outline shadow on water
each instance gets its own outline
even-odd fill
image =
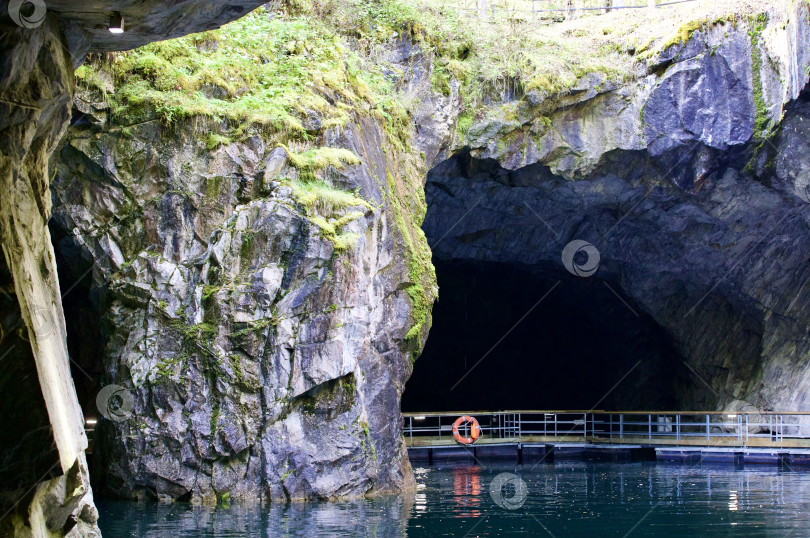
[[[105,537],[276,536],[374,536],[378,537],[491,536],[536,536],[569,537],[615,536],[805,537],[810,527],[810,474],[769,468],[740,470],[719,466],[666,465],[651,463],[612,464],[608,463],[560,462],[535,466],[433,466],[416,468],[417,490],[408,494],[353,501],[277,504],[263,507],[237,505],[213,507],[195,507],[181,503],[170,505],[100,501],[100,526]]]

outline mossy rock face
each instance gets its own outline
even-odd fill
[[[698,81],[707,70],[717,75],[712,82],[735,89],[729,99],[737,122],[714,122],[706,133],[690,123],[683,138],[721,150],[751,138],[759,105],[752,96],[751,40],[746,25],[702,27],[648,64],[627,46],[608,43],[591,55],[579,55],[571,41],[556,37],[537,50],[539,56],[501,62],[462,31],[455,37],[405,0],[286,3],[286,11],[258,11],[221,30],[152,45],[91,63],[77,74],[82,94],[76,104],[93,120],[72,128],[54,185],[56,222],[93,258],[105,297],[97,314],[113,329],[104,350],[109,376],[135,393],[137,422],[115,424],[105,466],[123,484],[118,494],[134,496],[151,492],[164,474],[173,476],[170,497],[217,498],[324,498],[400,488],[410,480],[398,416],[401,392],[428,335],[437,287],[430,249],[421,228],[427,209],[423,187],[428,168],[460,151],[513,172],[536,165],[565,180],[585,179],[616,152],[647,152],[655,157],[672,156],[660,132],[678,132],[686,105],[671,95],[679,80],[689,82],[702,111],[710,101]],[[771,60],[761,62],[762,99],[772,118],[779,112],[772,80]],[[191,454],[197,468],[181,465],[180,454]],[[693,184],[680,176],[674,183],[688,191]],[[154,463],[161,472],[144,473]]]
[[[685,408],[735,409],[740,400],[759,409],[797,408],[807,403],[807,363],[794,352],[805,344],[808,315],[797,311],[807,273],[808,228],[805,216],[810,178],[808,171],[810,53],[810,23],[807,2],[792,2],[789,14],[769,9],[768,15],[742,12],[723,20],[694,24],[683,39],[667,47],[638,79],[616,85],[594,76],[583,77],[576,90],[559,95],[528,94],[516,100],[491,103],[483,117],[460,116],[456,155],[431,170],[427,185],[429,211],[424,228],[434,248],[433,257],[461,270],[466,266],[508,263],[564,285],[576,285],[559,262],[566,243],[579,238],[594,243],[603,257],[596,278],[622,294],[673,337],[680,356],[664,363],[680,370],[684,364],[706,376],[702,390],[691,384],[656,383],[661,373],[649,361],[621,399],[627,407],[642,406],[663,394]],[[591,308],[578,309],[571,301],[572,326],[587,327]],[[591,319],[610,319],[608,313]]]
[[[420,228],[426,210],[423,192],[425,169],[410,141],[411,127],[399,105],[376,92],[392,86],[372,70],[359,70],[355,54],[343,49],[321,24],[309,22],[304,8],[278,19],[261,10],[223,30],[153,45],[86,66],[80,74],[80,98],[97,121],[72,127],[53,189],[57,200],[56,223],[74,235],[101,270],[97,284],[107,290],[98,314],[113,330],[103,354],[111,377],[135,395],[137,419],[111,425],[103,465],[123,496],[150,495],[160,475],[181,468],[166,496],[197,499],[324,498],[400,489],[411,479],[397,415],[402,388],[424,343],[437,290],[427,242]],[[227,62],[229,71],[213,70],[215,62]],[[354,465],[339,465],[348,451]],[[286,81],[275,83],[279,70],[286,72]],[[132,438],[147,450],[131,450]],[[180,465],[191,454],[195,467]],[[256,456],[265,462],[260,468],[250,463]]]
[[[473,115],[464,110],[458,118],[451,154],[469,151],[476,159],[495,159],[509,171],[536,164],[548,167],[552,173],[570,180],[588,178],[615,151],[645,151],[667,163],[666,155],[698,144],[717,152],[729,152],[742,158],[750,141],[760,143],[772,136],[789,103],[797,97],[809,78],[810,56],[784,50],[778,43],[806,41],[807,3],[796,3],[793,7],[759,12],[742,9],[722,17],[700,18],[679,28],[674,41],[656,45],[655,52],[645,56],[648,69],[634,73],[622,83],[597,70],[581,75],[568,91],[557,93],[532,89],[516,99],[492,101]],[[672,182],[687,190],[692,189],[702,172],[676,166]]]
[[[287,12],[274,12],[261,8],[218,30],[151,44],[136,50],[92,59],[76,72],[79,86],[108,101],[113,124],[127,127],[147,121],[158,121],[167,127],[194,122],[210,151],[232,141],[258,136],[277,144],[309,141],[352,120],[350,110],[366,107],[383,118],[400,147],[407,143],[407,114],[397,100],[390,97],[393,92],[392,82],[384,76],[381,65],[373,65],[343,45],[338,34],[310,10],[287,5]],[[303,159],[331,156],[321,153],[311,155],[303,151]],[[321,165],[317,159],[310,166]],[[345,157],[335,156],[345,163]]]
[[[148,125],[132,127],[132,135],[122,139],[116,127],[74,127],[53,190],[57,199],[56,220],[64,230],[76,230],[82,245],[94,258],[107,291],[101,316],[113,330],[103,356],[116,380],[135,394],[137,420],[114,424],[115,435],[106,437],[106,472],[121,482],[118,495],[139,496],[152,478],[138,470],[145,466],[172,467],[181,454],[192,454],[199,466],[227,465],[233,482],[221,483],[190,469],[180,475],[169,496],[202,499],[228,491],[229,499],[278,498],[332,497],[336,491],[364,493],[370,488],[397,490],[409,477],[399,427],[389,421],[411,369],[411,354],[418,353],[426,335],[436,285],[426,241],[419,227],[425,211],[420,171],[409,155],[398,152],[377,120],[367,119],[351,124],[329,145],[296,152],[290,148],[270,178],[264,169],[278,158],[278,148],[255,138],[211,148],[196,139],[193,122],[178,124],[154,137]],[[145,173],[134,174],[113,164],[144,151]],[[339,445],[367,463],[361,466],[335,466]],[[239,458],[246,450],[261,456],[266,464],[261,471]],[[305,449],[293,433],[301,429],[318,450]],[[129,451],[129,438],[142,439],[148,450]],[[373,178],[391,169],[391,183],[379,183]],[[291,459],[299,462],[291,475],[283,463]],[[423,289],[417,296],[405,289],[417,283]],[[360,422],[367,424],[367,433],[358,434]],[[177,419],[165,420],[166,413],[177,414]],[[113,157],[96,163],[99,155]]]

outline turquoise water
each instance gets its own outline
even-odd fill
[[[680,466],[645,463],[558,463],[534,466],[415,467],[418,488],[414,494],[345,502],[275,504],[265,507],[229,506],[216,508],[124,502],[99,501],[100,527],[105,537],[278,536],[333,536],[422,537],[457,536],[634,537],[639,536],[690,537],[805,537],[810,536],[810,472]],[[494,479],[496,488],[490,491]]]

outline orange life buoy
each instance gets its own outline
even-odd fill
[[[452,429],[453,435],[457,443],[468,445],[475,443],[479,437],[481,432],[478,421],[473,417],[465,415],[458,418],[454,423]],[[459,430],[460,426],[465,423],[470,423],[470,437],[461,437]]]

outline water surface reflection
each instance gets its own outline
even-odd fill
[[[593,536],[798,537],[810,536],[810,473],[768,469],[739,471],[728,467],[696,467],[654,464],[560,463],[537,466],[493,466],[425,467],[416,469],[417,490],[406,495],[330,503],[278,503],[265,507],[234,505],[216,508],[101,501],[101,527],[105,537],[267,536],[366,536],[370,537],[519,536],[589,537]],[[489,484],[501,472],[516,473],[527,484],[528,496],[524,505],[514,511],[500,508],[490,496]]]

